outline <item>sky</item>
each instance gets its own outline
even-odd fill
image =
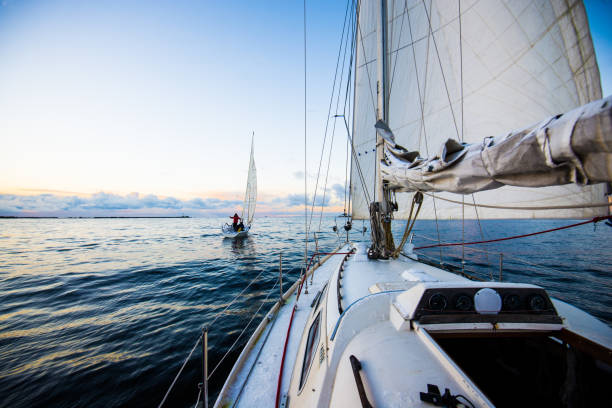
[[[301,1],[154,1],[0,0],[0,215],[87,216],[120,215],[219,215],[240,210],[246,183],[251,136],[255,132],[255,157],[258,173],[258,213],[263,214],[302,213],[304,182],[304,94],[303,5]],[[308,185],[313,190],[345,11],[346,1],[307,1],[307,129]],[[593,0],[585,2],[606,96],[612,93],[612,1]],[[343,158],[333,165],[329,176],[326,208],[331,211],[343,211],[345,171]],[[333,154],[343,157],[345,139],[339,138]]]

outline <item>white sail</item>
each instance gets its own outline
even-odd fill
[[[426,157],[432,157],[446,140],[453,138],[466,143],[480,143],[484,136],[502,135],[537,123],[547,117],[566,112],[601,97],[599,74],[582,1],[567,2],[558,0],[525,2],[509,1],[387,1],[388,33],[387,49],[389,125],[398,143],[409,151],[419,151]],[[374,190],[375,109],[376,105],[376,17],[380,1],[361,2],[357,39],[357,60],[353,138],[358,161],[371,197]],[[604,185],[583,186],[569,185],[537,188],[507,186],[465,197],[466,201],[488,204],[537,207],[588,204],[604,201]],[[589,217],[601,214],[598,208],[546,211],[503,211],[466,208],[465,218],[532,218]],[[436,207],[428,196],[418,218],[462,218],[462,206],[436,200]],[[352,175],[353,218],[368,218],[368,206],[354,161]],[[396,218],[406,218],[411,194],[398,194],[399,208]],[[461,202],[462,195],[441,193],[445,197]]]
[[[257,198],[257,176],[254,158],[254,141],[252,140],[250,156],[249,167],[246,189],[243,208],[242,219],[246,221],[246,225],[250,226],[252,223],[255,211],[256,204]]]

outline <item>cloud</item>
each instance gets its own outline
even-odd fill
[[[283,197],[279,197],[274,199],[270,201],[270,204],[278,206],[279,205],[285,207],[304,207],[304,194],[290,194]],[[327,207],[338,204],[337,200],[332,196],[329,188],[325,197],[325,202],[323,202],[323,196],[322,192],[319,192],[316,197],[314,204],[315,207],[321,207],[323,203],[323,207]],[[313,203],[313,196],[308,194],[307,201],[307,205],[310,209]]]
[[[340,184],[334,184],[331,188],[337,200],[344,200],[345,192],[345,186],[344,186]]]
[[[124,196],[110,193],[100,192],[87,197],[71,196],[60,196],[52,194],[24,195],[0,194],[0,215],[4,215],[20,213],[60,213],[83,212],[98,212],[103,211],[110,212],[132,210],[218,210],[239,205],[242,201],[232,200],[225,200],[214,198],[207,199],[197,198],[189,200],[182,200],[172,197],[161,198],[151,194],[142,196],[138,193],[131,193]]]
[[[294,171],[293,174],[294,178],[299,179],[301,179],[300,180],[304,178],[304,172],[302,171]]]

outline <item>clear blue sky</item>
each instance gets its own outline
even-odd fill
[[[59,0],[37,1],[0,0],[0,215],[30,212],[40,214],[100,214],[104,212],[189,213],[197,215],[237,207],[244,193],[251,131],[255,131],[255,149],[262,209],[272,212],[296,208],[303,190],[303,96],[302,1],[94,1]],[[308,88],[309,170],[315,170],[318,161],[346,1],[308,1]],[[586,2],[605,95],[612,93],[612,2],[594,0]],[[343,163],[332,171],[328,185],[337,187],[344,184]],[[336,194],[332,204],[339,204],[340,194]]]

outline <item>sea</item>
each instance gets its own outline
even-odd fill
[[[282,255],[283,285],[286,290],[299,276],[304,265],[305,227],[304,217],[257,217],[250,236],[241,240],[224,239],[219,228],[228,218],[6,219],[0,219],[0,407],[158,407],[185,360],[187,364],[163,406],[186,407],[195,405],[202,376],[200,345],[187,360],[204,327],[208,327],[209,345],[210,400],[212,404],[243,345],[278,297],[279,260]],[[425,249],[417,251],[424,260],[444,263],[445,267],[483,279],[532,283],[546,287],[551,295],[581,308],[612,325],[612,228],[600,222],[515,240],[488,244]],[[478,241],[547,230],[579,222],[575,220],[485,220],[478,223],[474,221],[417,221],[412,245],[418,248],[439,242]],[[317,233],[316,244],[311,233],[307,253],[334,251],[346,238],[345,217],[315,216],[306,223]],[[369,241],[369,225],[355,220],[349,233],[352,241]],[[405,225],[397,221],[394,233],[399,242]]]

